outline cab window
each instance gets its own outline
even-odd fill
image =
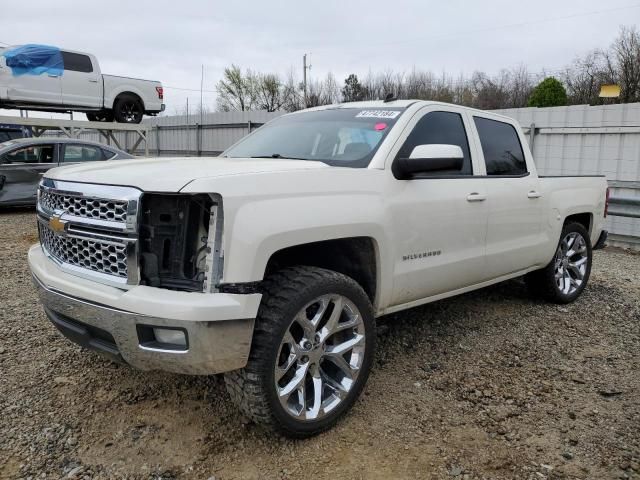
[[[419,178],[422,176],[467,176],[473,174],[470,151],[467,135],[461,115],[453,112],[435,111],[426,114],[419,120],[398,153],[397,158],[408,158],[411,153],[416,146],[430,144],[446,144],[459,146],[462,150],[464,157],[462,169],[453,171],[443,171],[416,176]]]
[[[41,144],[19,148],[6,153],[0,157],[1,163],[5,164],[28,163],[52,163],[54,156],[54,145],[50,144]]]
[[[98,147],[90,145],[64,145],[64,153],[62,161],[66,163],[70,163],[105,160],[105,159],[102,149]]]
[[[519,176],[527,174],[527,168],[523,150],[517,133],[515,129],[511,124],[481,117],[474,117],[474,121],[477,129],[485,160],[487,175],[492,176]]]
[[[93,68],[91,60],[89,56],[81,54],[63,51],[60,52],[62,56],[65,70],[72,71],[87,73],[93,72]]]

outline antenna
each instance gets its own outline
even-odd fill
[[[387,103],[392,101],[397,100],[397,98],[394,93],[390,92],[391,93],[387,93],[384,99],[384,103]]]

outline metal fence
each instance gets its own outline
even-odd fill
[[[544,175],[577,175],[602,174],[606,176],[611,190],[610,205],[606,228],[611,232],[609,243],[640,248],[640,103],[615,105],[597,106],[584,105],[565,107],[510,109],[496,111],[515,119],[521,124],[528,137],[538,171]]]
[[[640,249],[640,221],[638,217],[640,196],[640,103],[622,105],[590,106],[585,105],[565,107],[508,109],[496,111],[518,120],[527,135],[539,173],[545,175],[568,175],[605,174],[611,188],[610,215],[606,223],[613,242]],[[259,126],[283,113],[277,112],[252,111],[248,112],[226,112],[201,115],[159,117],[145,120],[145,124],[151,128],[148,136],[149,150],[152,155],[167,156],[183,156],[216,155]],[[117,132],[114,137],[126,149],[130,149],[136,141],[135,132]],[[100,140],[99,133],[86,131],[81,134],[82,138]],[[144,154],[141,148],[134,153]]]
[[[253,130],[266,122],[283,114],[283,112],[250,111],[252,112],[223,112],[200,115],[167,116],[146,119],[143,124],[149,127],[148,146],[150,154],[160,156],[192,156],[217,155]],[[116,132],[113,137],[127,152],[134,146],[136,139],[134,134],[126,132]],[[80,137],[84,139],[104,142],[105,140],[95,131],[81,132]],[[144,155],[144,149],[140,146],[132,152],[139,155]]]

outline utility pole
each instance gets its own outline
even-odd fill
[[[305,109],[307,106],[307,70],[311,70],[311,65],[307,65],[307,56],[306,52],[303,56],[303,79],[304,99],[304,103]]]
[[[201,74],[201,79],[200,100],[200,123],[202,126],[203,120],[203,93],[204,73],[204,65],[202,65]]]

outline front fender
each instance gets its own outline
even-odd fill
[[[379,258],[388,257],[380,249],[389,244],[386,237],[382,216],[378,212],[383,212],[381,201],[366,195],[361,196],[321,196],[306,198],[289,198],[265,200],[246,203],[236,210],[229,225],[225,225],[225,258],[224,281],[231,283],[262,280],[269,259],[274,253],[288,247],[326,240],[354,237],[371,237],[377,245]],[[384,270],[384,266],[379,264],[378,269]]]

